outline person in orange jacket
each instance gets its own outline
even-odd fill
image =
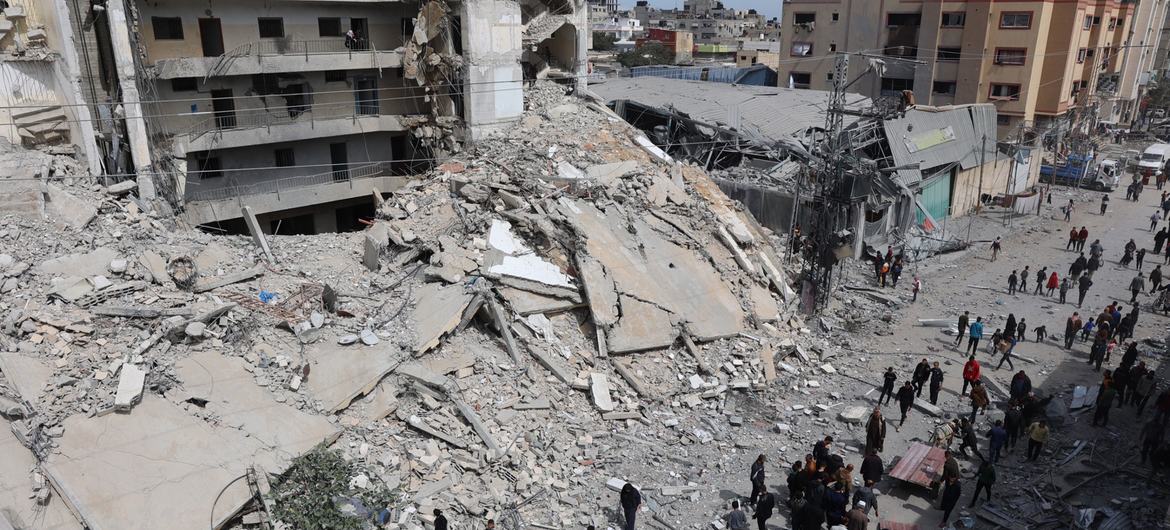
[[[967,363],[965,363],[963,370],[963,385],[961,395],[965,395],[967,390],[968,385],[973,385],[975,381],[980,380],[980,365],[974,355],[970,355]]]

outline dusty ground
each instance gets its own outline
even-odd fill
[[[1105,248],[1105,263],[1096,275],[1080,313],[1085,321],[1116,299],[1129,307],[1128,284],[1136,274],[1134,268],[1125,269],[1118,264],[1125,242],[1133,238],[1139,247],[1153,248],[1149,219],[1161,194],[1150,186],[1137,202],[1126,202],[1124,189],[1113,192],[1108,213],[1098,215],[1101,193],[1054,187],[1053,204],[1039,218],[1015,219],[1010,226],[1000,225],[1004,234],[1004,252],[992,263],[988,243],[976,243],[970,251],[932,259],[919,266],[924,288],[917,303],[905,307],[891,334],[870,337],[864,342],[871,355],[866,361],[875,383],[886,366],[894,366],[902,379],[908,378],[919,358],[942,362],[947,375],[938,405],[952,415],[970,413],[969,400],[958,396],[965,354],[942,329],[916,325],[919,318],[956,318],[964,309],[985,319],[985,337],[978,355],[984,378],[993,378],[1006,389],[1015,370],[993,369],[1000,359],[987,352],[985,344],[994,330],[1002,326],[1009,312],[1029,322],[1028,341],[1018,344],[1016,352],[1037,362],[1015,359],[1016,370],[1025,370],[1041,395],[1056,394],[1067,405],[1073,385],[1097,385],[1102,375],[1086,363],[1089,345],[1078,341],[1070,352],[1063,349],[1060,341],[1066,318],[1075,311],[1076,289],[1069,291],[1069,302],[1061,306],[1057,297],[1006,294],[1008,273],[1029,265],[1033,271],[1046,266],[1063,277],[1077,254],[1064,248],[1070,224],[1088,227],[1090,243],[1099,237]],[[1091,412],[1053,419],[1060,423],[1038,464],[1024,464],[1022,446],[1000,461],[995,503],[1010,513],[1028,509],[1034,497],[1003,495],[1031,484],[1075,485],[1091,467],[1079,465],[1087,454],[1094,462],[1126,461],[1140,474],[1147,470],[1136,465],[1137,437],[1143,419],[1135,419],[1134,409],[1113,410],[1109,428],[1090,427]],[[891,494],[878,502],[888,517],[930,528],[937,525],[942,513],[929,505],[923,491],[908,487],[892,487],[888,479],[883,486]],[[1149,490],[1159,495],[1150,499],[1127,478],[1123,490],[1078,491],[1067,499],[1091,507],[1119,506],[1112,500],[1132,498],[1164,513],[1167,501],[1164,486]],[[883,457],[887,463],[907,449],[911,441],[928,441],[933,420],[914,410],[901,433],[890,429]],[[1148,311],[1150,296],[1144,296],[1135,339],[1162,338],[1167,330],[1168,317]],[[1087,440],[1093,447],[1062,469],[1053,468],[1076,440]],[[960,506],[966,506],[974,490],[973,472],[978,459],[963,460],[966,481]],[[1143,345],[1143,360],[1165,378],[1161,352],[1144,353],[1149,346]],[[1065,223],[1057,208],[1072,198],[1078,203],[1071,223]],[[978,432],[984,433],[1003,412],[997,409],[979,418]],[[982,223],[972,236],[975,241],[993,239],[995,226]],[[1050,339],[1036,344],[1032,329],[1045,325]],[[1144,271],[1147,275],[1163,256],[1146,256]],[[888,405],[886,417],[897,419],[897,405]],[[858,427],[853,434],[864,444],[864,431]],[[1105,368],[1114,368],[1120,357],[1115,354]],[[871,392],[866,401],[875,403],[877,392]],[[974,289],[968,285],[989,286],[995,290]],[[897,289],[907,295],[909,281]],[[1028,278],[1029,292],[1034,288],[1034,278]],[[980,445],[986,455],[985,438]]]

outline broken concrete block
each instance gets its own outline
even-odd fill
[[[615,478],[609,478],[606,483],[606,487],[611,490],[616,492],[620,492],[627,482],[627,481]]]
[[[137,188],[137,184],[135,180],[126,180],[107,187],[106,193],[110,195],[117,196],[124,195],[136,189]]]
[[[203,337],[206,330],[206,324],[199,322],[192,322],[186,325],[184,332],[188,337],[197,338]]]
[[[122,365],[121,374],[115,398],[115,408],[121,410],[129,410],[141,397],[145,383],[146,372],[135,365],[131,364]]]
[[[854,406],[846,408],[839,413],[838,418],[847,423],[860,424],[868,415],[870,408],[863,406]]]
[[[692,389],[698,389],[702,387],[705,383],[702,377],[698,374],[694,374],[689,377],[689,383]]]
[[[614,405],[611,398],[609,385],[605,374],[595,373],[590,373],[591,387],[591,391],[594,404],[600,410],[604,412],[610,412],[614,410]]]
[[[118,259],[111,260],[108,267],[110,271],[116,274],[122,274],[127,270],[128,264],[127,260],[120,258],[116,258]]]
[[[372,346],[378,344],[380,340],[375,333],[368,329],[366,330],[362,330],[360,334],[360,339],[362,343],[368,346]]]

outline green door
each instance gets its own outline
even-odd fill
[[[922,188],[920,194],[920,202],[935,220],[941,222],[948,214],[950,205],[953,174],[949,171],[947,174],[936,178],[926,183]],[[917,220],[920,225],[926,220],[921,211],[917,211]]]

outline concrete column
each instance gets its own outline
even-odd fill
[[[523,112],[523,77],[520,61],[522,50],[522,20],[519,3],[509,0],[477,0],[473,2],[465,2],[460,5],[460,14],[463,27],[463,55],[465,62],[465,120],[473,141],[519,120]]]
[[[102,175],[102,156],[97,146],[91,113],[83,95],[80,80],[81,74],[78,54],[74,42],[73,27],[70,22],[67,2],[61,0],[56,0],[52,2],[53,10],[53,19],[61,38],[60,52],[65,61],[56,63],[61,93],[65,103],[69,105],[81,138],[71,138],[72,143],[79,146],[85,154],[87,165],[92,175]]]
[[[865,202],[861,202],[856,206],[854,211],[855,219],[855,235],[853,247],[853,255],[854,259],[860,259],[863,251],[863,243],[865,227],[865,222],[866,206]]]
[[[152,201],[155,197],[155,190],[151,173],[153,166],[142,105],[139,104],[141,97],[137,84],[137,72],[134,58],[136,53],[131,43],[125,6],[123,0],[113,0],[107,4],[106,18],[108,22],[121,92],[121,98],[131,155],[137,177],[139,198]]]

